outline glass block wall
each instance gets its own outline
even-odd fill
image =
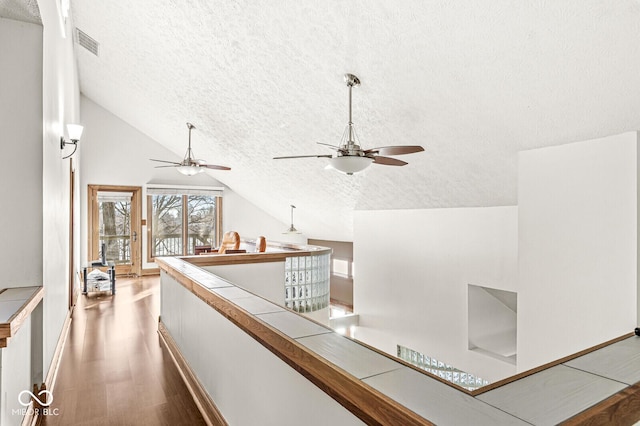
[[[313,312],[328,307],[330,299],[330,253],[317,255],[294,257],[287,257],[285,263],[285,306],[297,312]]]
[[[474,375],[457,369],[454,367],[441,361],[400,345],[397,345],[397,357],[415,366],[450,382],[469,390],[474,390],[489,384],[490,382]]]

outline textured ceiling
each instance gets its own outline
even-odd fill
[[[390,209],[509,205],[517,204],[517,151],[604,136],[640,128],[640,1],[597,0],[515,2],[503,0],[423,1],[315,1],[307,0],[263,1],[123,1],[90,2],[74,0],[71,7],[76,26],[100,42],[99,58],[78,47],[80,86],[84,94],[182,157],[186,146],[186,120],[197,125],[192,144],[196,155],[211,163],[231,166],[232,172],[210,172],[214,177],[286,224],[289,220],[289,204],[296,204],[296,227],[312,238],[351,240],[353,209]],[[324,169],[327,159],[271,160],[272,156],[332,153],[315,142],[338,144],[347,121],[347,90],[342,77],[347,71],[360,77],[362,85],[354,89],[354,121],[363,148],[399,144],[422,144],[426,152],[399,157],[411,163],[404,167],[372,166],[360,175],[348,176]]]
[[[38,24],[42,24],[40,13],[37,0],[0,0],[0,17],[20,21]]]

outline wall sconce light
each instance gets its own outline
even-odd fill
[[[66,145],[75,145],[72,153],[62,158],[65,159],[71,157],[75,153],[77,149],[77,144],[79,141],[83,132],[83,126],[75,124],[67,124],[67,131],[70,141],[70,142],[65,141],[64,136],[61,136],[60,141],[60,147],[62,151]]]

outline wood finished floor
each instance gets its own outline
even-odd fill
[[[106,293],[92,293],[87,296],[80,296],[74,312],[69,335],[65,345],[53,394],[54,400],[51,409],[59,408],[58,415],[46,417],[43,424],[50,425],[205,425],[204,421],[179,374],[169,354],[159,340],[157,329],[160,306],[159,277],[118,278],[116,297]]]

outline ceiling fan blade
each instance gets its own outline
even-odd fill
[[[180,165],[178,164],[176,165],[168,165],[156,166],[153,168],[164,168],[173,167],[177,167]]]
[[[200,167],[217,170],[231,170],[231,168],[226,166],[213,165],[205,164],[200,164],[199,167]]]
[[[393,158],[381,156],[374,156],[373,159],[375,164],[387,165],[394,166],[403,166],[409,163],[407,163],[407,162]]]
[[[299,156],[287,156],[273,157],[273,159],[285,159],[304,158],[332,158],[332,155],[303,155]]]
[[[422,146],[388,146],[386,147],[381,147],[369,149],[364,151],[365,155],[371,153],[377,153],[383,155],[401,155],[415,153],[420,152],[425,150]]]
[[[150,161],[153,161],[167,163],[176,165],[180,165],[182,163],[172,161],[160,160],[154,159],[150,159]]]

